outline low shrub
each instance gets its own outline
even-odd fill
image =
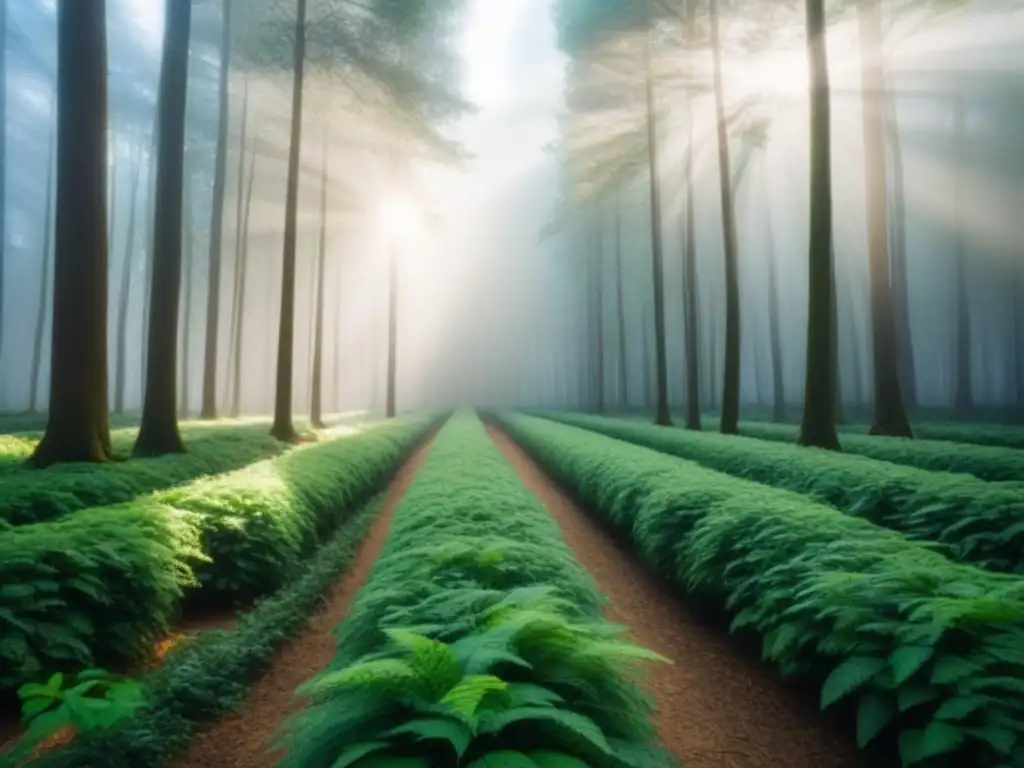
[[[139,678],[143,707],[131,718],[111,728],[81,733],[69,747],[48,751],[31,768],[160,768],[172,763],[175,753],[183,748],[201,725],[233,709],[245,699],[251,685],[271,663],[274,653],[302,629],[324,594],[350,562],[378,513],[384,497],[381,493],[353,515],[315,555],[301,573],[273,595],[258,602],[252,610],[241,616],[235,629],[205,631],[169,653],[160,669]]]
[[[22,467],[22,462],[0,461],[0,517],[13,525],[52,521],[86,508],[117,504],[151,492],[189,482],[205,475],[227,472],[283,453],[289,446],[271,437],[265,424],[202,425],[198,424],[184,427],[189,453],[149,458],[121,460],[106,464],[59,464],[43,470],[33,470]],[[136,430],[122,430],[114,439],[115,448],[129,452]],[[8,444],[16,438],[7,435],[4,439]]]
[[[840,441],[844,453],[931,471],[969,474],[987,481],[1024,481],[1024,452],[1014,448],[951,442],[917,437],[913,439],[866,435],[842,431]],[[799,429],[790,425],[761,422],[741,422],[740,435],[765,440],[796,443]]]
[[[881,462],[870,458],[749,438],[660,427],[635,421],[566,413],[544,413],[543,417],[682,458],[727,474],[794,491],[917,540],[939,543],[950,558],[994,571],[1024,574],[1024,484],[987,482],[967,475],[938,473]]]
[[[648,718],[652,704],[630,680],[635,660],[661,658],[615,638],[620,629],[606,624],[600,614],[602,599],[561,538],[558,527],[497,451],[474,415],[458,414],[440,433],[426,461],[396,511],[384,551],[338,632],[339,648],[331,667],[301,690],[313,694],[309,705],[288,722],[284,743],[289,748],[281,765],[306,768],[396,766],[450,768],[493,765],[626,767],[652,768],[673,763],[660,748]]]
[[[298,448],[285,455],[232,473],[113,506],[87,509],[60,521],[15,527],[0,534],[0,687],[11,688],[53,672],[145,657],[179,611],[183,597],[245,602],[280,586],[296,570],[302,558],[360,502],[380,489],[412,448],[438,420],[429,413],[382,423],[350,436]]]
[[[785,674],[820,682],[822,709],[842,700],[856,702],[858,743],[863,747],[883,734],[896,738],[904,767],[969,765],[983,768],[1024,763],[1024,580],[955,563],[895,533],[791,493],[732,477],[637,446],[551,421],[511,413],[496,418],[516,441],[596,513],[608,518],[649,564],[683,590],[730,612],[733,630],[744,629],[761,637],[764,658]]]

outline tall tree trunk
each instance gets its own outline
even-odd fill
[[[858,0],[858,8],[863,98],[863,121],[870,277],[873,357],[874,361],[874,415],[870,434],[913,437],[907,417],[898,376],[896,331],[887,246],[884,123],[884,98],[885,86],[882,65],[882,25],[880,0]]]
[[[51,133],[47,165],[46,201],[44,214],[43,259],[38,296],[39,300],[35,328],[30,387],[30,412],[36,413],[47,307],[48,289],[51,284],[50,277],[52,258],[52,236],[54,161],[56,149],[56,135]],[[6,0],[0,0],[1,5]]]
[[[241,235],[244,202],[246,143],[248,112],[249,81],[247,74],[244,79],[238,162],[237,171],[238,176],[236,208],[235,253],[232,298],[232,312],[229,339],[228,361],[234,360],[239,328],[242,319],[239,308],[240,304],[241,276],[242,270],[241,263],[243,256]],[[226,384],[230,392],[234,393],[234,370],[229,366]],[[224,400],[228,400],[228,395],[226,391]]]
[[[239,321],[235,330],[236,335],[233,347],[233,356],[231,363],[233,368],[232,379],[232,389],[229,414],[233,418],[238,418],[241,414],[241,386],[242,356],[244,345],[244,321],[246,302],[246,292],[248,279],[249,251],[248,239],[252,197],[258,148],[258,137],[255,138],[252,145],[249,171],[245,194],[245,206],[240,232],[239,258],[236,262],[240,271],[240,277],[237,296],[237,310]]]
[[[836,425],[844,424],[845,419],[843,405],[842,368],[840,359],[841,349],[839,332],[840,328],[840,316],[837,292],[838,264],[836,257],[833,237],[830,253],[832,268],[830,284],[831,319],[831,339],[833,375],[833,385],[834,417]]]
[[[605,413],[605,389],[604,384],[605,372],[604,349],[604,293],[603,280],[604,264],[602,236],[600,225],[602,220],[598,217],[596,222],[597,226],[595,242],[596,250],[592,266],[594,283],[594,325],[595,337],[594,341],[595,355],[595,402],[598,413]]]
[[[615,214],[615,252],[616,288],[616,303],[618,338],[618,378],[619,400],[622,407],[628,407],[628,367],[624,291],[624,279],[622,257],[621,197],[617,196]]]
[[[45,433],[28,462],[40,469],[58,462],[105,462],[112,459],[107,402],[107,233],[106,229],[107,87],[106,0],[61,0],[58,6],[57,125],[57,184],[55,257],[49,416]]]
[[[688,116],[688,144],[685,157],[686,191],[684,259],[683,268],[683,298],[685,318],[685,337],[684,341],[686,362],[686,409],[685,424],[687,429],[701,431],[700,404],[700,392],[699,313],[697,283],[694,193],[692,157],[692,112]]]
[[[322,409],[322,373],[324,310],[324,290],[326,251],[327,190],[329,171],[328,138],[329,134],[325,125],[323,141],[323,153],[321,179],[320,233],[316,281],[314,347],[312,369],[311,408],[311,424],[317,428],[324,428]]]
[[[1024,292],[1024,253],[1018,252],[1013,267],[1013,298],[1014,362],[1015,402],[1017,409],[1024,409],[1024,301],[1020,298]]]
[[[834,262],[832,244],[832,205],[829,77],[828,73],[825,17],[823,0],[806,0],[806,39],[810,80],[810,211],[808,333],[803,417],[798,442],[803,445],[840,450],[835,425],[834,304]]]
[[[740,383],[740,354],[741,350],[737,232],[730,178],[730,154],[725,113],[721,59],[718,0],[710,0],[710,26],[718,151],[721,206],[724,244],[725,278],[725,307],[726,315],[724,371],[720,431],[725,434],[738,434]]]
[[[398,300],[397,247],[393,244],[391,248],[389,264],[388,336],[387,365],[386,418],[393,418],[396,414],[396,365]]]
[[[964,150],[967,141],[966,128],[966,108],[963,96],[957,95],[954,104],[954,130],[956,146],[958,153],[953,190],[953,232],[956,279],[956,372],[953,409],[958,416],[967,416],[975,405],[972,383],[972,367],[971,360],[972,342],[967,254],[963,234],[963,216],[962,203],[964,196],[963,182]]]
[[[156,230],[157,207],[156,203],[159,130],[154,126],[150,165],[148,178],[149,188],[146,245],[144,251],[143,270],[140,283],[142,287],[142,310],[141,314],[142,330],[139,340],[140,348],[140,401],[144,393],[146,384],[145,378],[148,362],[148,345],[151,308],[150,304],[151,292],[146,289],[150,286],[154,268],[155,256],[153,246]]]
[[[282,273],[281,308],[278,345],[274,418],[271,434],[281,441],[295,441],[298,436],[293,424],[292,411],[294,344],[298,182],[300,173],[303,89],[306,40],[306,0],[297,0],[293,78],[292,108]]]
[[[6,134],[7,118],[6,114],[7,98],[7,49],[8,15],[7,0],[0,0],[0,125],[5,128],[0,133],[0,354],[2,354],[6,326],[4,321],[6,281],[5,277],[6,245],[6,163],[7,147]]]
[[[898,374],[906,408],[911,411],[917,407],[917,385],[909,307],[909,274],[907,264],[907,247],[904,167],[895,93],[888,87],[886,93],[886,113],[885,117],[886,135],[893,162],[892,187],[893,208],[892,237],[892,285],[898,349]]]
[[[218,334],[219,327],[223,216],[226,173],[229,108],[229,85],[231,41],[231,14],[232,0],[222,0],[222,32],[220,50],[220,63],[218,103],[218,131],[211,216],[207,289],[207,305],[205,337],[202,400],[200,416],[204,419],[215,419],[217,415],[216,386]]]
[[[126,372],[127,366],[127,334],[132,278],[135,232],[142,163],[142,145],[138,144],[131,193],[128,222],[126,231],[118,305],[114,393],[114,413],[119,414],[123,413],[125,402]]]
[[[650,33],[648,33],[644,44],[645,66],[645,82],[649,163],[652,252],[652,278],[654,297],[654,317],[656,380],[656,407],[655,424],[671,427],[672,423],[668,401],[667,358],[664,298],[664,258],[662,238],[662,222],[659,155],[653,80]]]
[[[190,391],[190,376],[191,324],[194,286],[193,269],[195,258],[193,236],[192,185],[191,170],[187,161],[182,193],[183,203],[182,220],[184,260],[184,277],[183,326],[181,346],[181,388],[179,413],[181,418],[189,417]]]
[[[857,329],[857,317],[852,311],[854,305],[852,289],[848,288],[846,298],[851,308],[851,313],[849,340],[851,356],[851,378],[853,385],[853,400],[858,407],[865,405],[865,400],[863,388],[863,368],[861,356],[860,339]]]
[[[182,224],[186,106],[192,2],[167,2],[165,6],[165,30],[158,105],[159,119],[152,272],[146,378],[141,425],[133,450],[135,456],[155,456],[186,451],[177,423],[177,350],[182,258]]]
[[[766,234],[768,277],[769,323],[773,397],[772,420],[782,424],[786,419],[786,404],[784,384],[784,363],[781,338],[781,323],[779,302],[778,269],[774,240],[774,231],[771,215],[770,204],[766,204],[767,236]],[[766,174],[764,174],[766,200],[770,200]]]

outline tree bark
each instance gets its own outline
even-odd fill
[[[226,174],[229,97],[231,22],[231,10],[232,0],[222,0],[222,33],[220,51],[218,130],[211,215],[207,293],[207,301],[202,398],[200,418],[212,420],[217,418],[216,386],[222,246],[223,212]]]
[[[767,229],[766,243],[768,250],[767,262],[768,273],[769,323],[773,396],[772,421],[782,424],[786,419],[786,405],[784,381],[784,363],[781,338],[781,323],[779,302],[778,269],[774,243],[774,230],[771,217],[770,203],[766,207]],[[765,199],[770,200],[767,185],[767,176],[765,173]]]
[[[135,166],[132,184],[128,223],[126,231],[119,298],[119,304],[116,337],[116,351],[114,393],[114,413],[119,414],[124,412],[125,401],[127,342],[127,328],[132,278],[132,265],[138,202],[138,195],[141,179],[142,157],[142,144],[137,149]]]
[[[244,319],[246,303],[246,293],[248,278],[249,253],[248,238],[252,195],[254,183],[258,141],[254,139],[251,154],[249,172],[245,196],[245,206],[241,228],[241,237],[238,266],[240,270],[240,279],[237,297],[237,311],[239,319],[236,329],[236,337],[234,343],[232,364],[233,368],[232,383],[232,391],[229,412],[232,418],[238,418],[241,414],[241,386],[242,356],[244,344]]]
[[[840,358],[841,350],[839,331],[840,327],[840,316],[837,292],[838,264],[835,254],[834,237],[830,249],[830,256],[832,267],[830,285],[831,318],[830,339],[832,351],[833,383],[834,416],[835,424],[839,425],[844,423],[845,419],[843,404],[842,367]]]
[[[604,353],[604,311],[603,278],[604,264],[602,236],[600,225],[601,221],[599,215],[595,223],[597,227],[595,240],[596,250],[592,264],[594,285],[594,325],[595,337],[594,341],[595,363],[595,402],[598,413],[605,413],[605,400],[604,375],[605,370]]]
[[[881,42],[882,32],[880,0],[859,0],[858,9],[863,97],[863,126],[865,153],[865,187],[867,207],[873,353],[874,365],[874,414],[870,434],[912,437],[902,395],[898,374],[896,332],[887,245],[883,99],[884,95]]]
[[[140,335],[140,367],[141,387],[140,400],[144,393],[146,384],[145,375],[148,363],[148,345],[150,321],[150,293],[147,289],[154,273],[154,244],[157,209],[156,202],[159,129],[155,124],[152,136],[151,159],[148,178],[149,188],[146,245],[144,251],[143,270],[141,282],[142,288],[142,308],[141,315],[142,331]],[[159,110],[155,115],[159,117]]]
[[[105,462],[112,459],[107,402],[107,233],[106,229],[107,87],[106,1],[98,0],[82,3],[77,0],[61,0],[58,6],[57,125],[57,192],[55,238],[55,258],[49,417],[45,433],[28,462],[38,469],[60,462]]]
[[[725,307],[726,315],[724,371],[720,431],[724,434],[738,434],[740,381],[740,356],[741,348],[737,233],[733,199],[730,181],[730,159],[724,103],[719,22],[718,0],[710,0],[710,28],[713,69],[721,203],[724,245],[725,277]]]
[[[686,391],[687,389],[685,425],[687,429],[701,431],[700,397],[699,309],[698,305],[696,240],[692,149],[693,145],[693,133],[692,110],[688,105],[687,124],[687,147],[685,157],[686,196],[685,211],[685,235],[683,259],[683,296],[685,321]],[[694,4],[690,2],[689,7],[693,8]]]
[[[183,235],[182,224],[186,103],[192,2],[168,2],[165,6],[165,33],[158,105],[159,119],[152,270],[145,391],[140,429],[133,450],[134,456],[156,456],[186,451],[177,423],[177,354]]]
[[[235,253],[232,298],[232,312],[229,338],[228,361],[234,360],[239,328],[241,322],[240,305],[242,246],[242,234],[241,234],[244,203],[243,189],[245,185],[246,131],[247,133],[249,85],[248,76],[244,76],[243,101],[240,130],[239,153],[237,171],[238,176],[236,208]],[[229,366],[226,384],[233,395],[234,390],[235,372]],[[224,400],[228,400],[228,395],[226,391]]]
[[[893,162],[892,188],[893,208],[892,245],[892,287],[894,295],[895,322],[898,336],[898,372],[906,408],[912,410],[917,407],[917,383],[913,349],[913,340],[909,310],[909,276],[907,262],[905,186],[904,168],[895,93],[887,87],[885,94],[886,102],[886,135]]]
[[[328,132],[325,125],[321,179],[320,234],[317,267],[315,311],[314,346],[312,369],[311,404],[311,422],[314,427],[320,429],[324,428],[322,409],[323,395],[322,389],[323,365],[324,288],[326,252],[327,188],[329,175]]]
[[[195,258],[193,236],[192,185],[191,171],[186,161],[186,167],[182,194],[183,200],[182,225],[184,242],[183,246],[184,256],[184,278],[183,327],[181,345],[181,386],[179,414],[181,418],[189,417],[190,374],[191,324],[194,286],[193,269]]]
[[[645,82],[649,163],[652,253],[652,277],[654,297],[654,318],[656,382],[655,424],[671,427],[672,423],[668,402],[667,360],[664,296],[664,258],[662,238],[662,222],[659,156],[651,54],[650,33],[644,43],[645,69]]]
[[[279,330],[274,419],[271,434],[279,440],[293,442],[298,438],[292,419],[293,365],[294,357],[294,332],[298,184],[300,172],[303,91],[306,38],[306,0],[297,0],[294,53],[292,106],[282,271],[281,310]]]
[[[963,151],[967,141],[966,128],[966,108],[963,96],[957,96],[954,103],[954,139],[959,156],[956,165],[956,177],[953,183],[953,233],[956,279],[956,323],[955,350],[956,371],[953,408],[956,415],[962,417],[968,415],[974,408],[974,396],[972,383],[971,344],[971,325],[968,268],[966,249],[963,234],[963,170],[964,162]]]
[[[833,327],[835,323],[832,234],[832,192],[831,177],[830,104],[825,17],[823,0],[806,0],[806,39],[810,80],[810,214],[808,336],[803,418],[798,442],[803,445],[839,451],[835,423],[835,355]]]
[[[618,367],[618,377],[619,399],[622,407],[628,407],[628,367],[625,310],[624,303],[624,279],[622,257],[622,245],[621,220],[622,216],[621,203],[621,198],[617,195],[615,214],[615,252],[616,288],[616,304],[619,354]]]
[[[44,215],[43,260],[38,293],[39,300],[35,328],[30,389],[30,412],[36,413],[47,307],[48,289],[51,285],[50,276],[52,261],[52,235],[54,163],[56,148],[56,136],[51,132],[47,165],[46,201]],[[0,0],[0,4],[4,4],[6,0]]]

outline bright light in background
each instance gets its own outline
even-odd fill
[[[420,212],[417,206],[405,196],[398,194],[391,194],[383,197],[379,204],[378,213],[378,222],[385,237],[392,242],[405,242],[410,240],[420,233],[422,224]]]

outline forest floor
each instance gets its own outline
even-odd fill
[[[853,747],[805,695],[786,686],[747,649],[706,618],[687,608],[663,583],[581,509],[498,428],[489,427],[492,439],[523,481],[552,514],[574,555],[593,577],[599,590],[611,600],[605,614],[610,621],[628,627],[635,642],[673,659],[673,665],[661,668],[644,683],[656,702],[655,722],[665,746],[689,768],[851,768],[864,765]],[[239,709],[204,728],[173,764],[181,768],[273,768],[282,755],[271,743],[283,722],[304,704],[294,689],[324,670],[336,653],[335,627],[346,617],[352,601],[375,564],[387,536],[390,519],[430,449],[430,441],[419,448],[399,472],[388,489],[385,504],[350,567],[324,599],[324,605],[300,635],[278,652],[266,674],[253,685],[250,697]]]
[[[296,688],[321,672],[331,661],[337,650],[334,629],[346,616],[353,599],[363,585],[378,558],[387,536],[392,513],[403,497],[430,449],[432,439],[419,447],[391,481],[382,508],[348,568],[324,597],[322,609],[312,617],[306,629],[277,653],[268,670],[252,687],[248,700],[231,714],[212,723],[195,737],[188,748],[174,762],[175,768],[274,768],[282,753],[271,749],[271,742],[284,718],[303,707],[303,700],[295,694]]]
[[[605,611],[607,620],[629,628],[633,641],[673,660],[671,666],[662,666],[644,682],[656,705],[654,720],[665,746],[689,768],[843,768],[866,765],[853,747],[805,695],[787,687],[773,672],[720,627],[686,606],[657,575],[651,573],[628,548],[620,544],[578,506],[508,437],[494,425],[488,427],[492,439],[523,481],[553,515],[568,546],[610,602]]]

